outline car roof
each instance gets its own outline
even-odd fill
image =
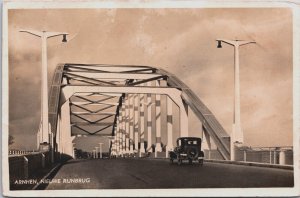
[[[197,137],[181,137],[177,139],[182,139],[195,140],[201,140],[201,138]]]

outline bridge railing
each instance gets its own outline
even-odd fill
[[[236,152],[236,161],[253,162],[269,164],[291,165],[293,165],[293,148],[289,146],[285,147],[247,147],[237,148],[235,152]],[[218,150],[204,150],[205,156],[206,159],[219,160],[223,160],[221,155],[219,154]]]
[[[20,179],[26,179],[33,175],[36,171],[51,165],[50,153],[49,152],[45,152],[43,153],[37,153],[22,155],[17,155],[9,156],[9,170],[10,182],[13,182]]]
[[[238,148],[236,151],[237,161],[254,162],[265,163],[272,164],[289,165],[293,165],[293,148],[291,147],[253,147],[251,148]]]
[[[9,150],[8,154],[10,155],[8,156],[15,155],[24,155],[29,154],[38,153],[38,151],[34,151],[33,149],[33,151],[25,150]]]

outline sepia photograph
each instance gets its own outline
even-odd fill
[[[2,123],[2,183],[5,196],[61,197],[76,196],[235,196],[294,196],[299,195],[299,97],[299,59],[294,55],[299,53],[299,24],[296,19],[299,15],[299,5],[283,1],[279,4],[247,3],[241,4],[219,3],[209,4],[204,1],[128,2],[113,1],[73,2],[7,2],[3,4]]]

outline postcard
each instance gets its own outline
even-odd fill
[[[282,1],[79,1],[5,1],[3,5],[2,58],[2,187],[4,196],[25,197],[139,197],[192,196],[199,197],[300,196],[299,190],[300,68],[299,49],[300,7],[296,2]]]

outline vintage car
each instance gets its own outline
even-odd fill
[[[170,160],[170,161],[172,164],[176,158],[178,165],[180,165],[183,163],[181,162],[188,161],[190,165],[191,164],[196,161],[197,162],[202,166],[203,164],[204,157],[204,153],[205,152],[201,151],[201,138],[193,137],[181,137],[176,140],[177,145],[174,150],[169,152]]]

